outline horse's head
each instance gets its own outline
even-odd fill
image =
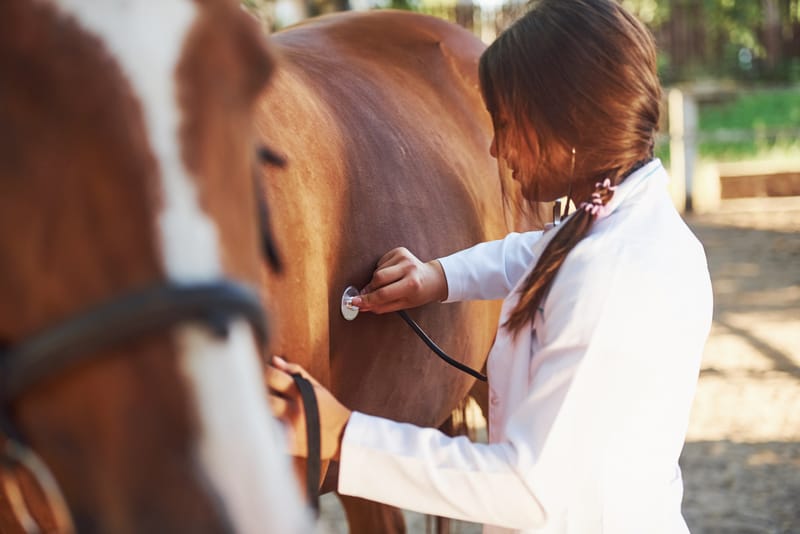
[[[292,531],[305,523],[287,466],[283,464],[265,399],[252,324],[259,324],[258,299],[242,285],[258,286],[262,272],[252,167],[255,163],[251,118],[254,104],[274,65],[258,30],[235,2],[207,0],[121,1],[35,0],[0,2],[0,332],[2,428],[36,451],[55,476],[79,531],[152,532]]]

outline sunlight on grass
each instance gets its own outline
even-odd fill
[[[702,105],[700,111],[700,131],[713,131],[723,129],[765,129],[779,127],[800,127],[800,88],[785,89],[763,90],[755,92],[747,92],[739,93],[734,99],[725,102]]]
[[[766,160],[770,159],[800,161],[800,87],[777,89],[765,89],[739,92],[734,96],[718,102],[700,103],[698,159],[709,161],[719,161]],[[656,144],[656,155],[666,162],[670,161],[669,138],[663,134]]]

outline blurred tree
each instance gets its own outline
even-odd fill
[[[780,77],[788,64],[800,62],[800,0],[622,0],[623,4],[651,27],[659,43],[662,56],[660,60],[664,77],[669,81],[708,76],[728,75],[741,78]]]
[[[800,81],[800,0],[619,0],[653,30],[659,45],[659,71],[665,83],[719,77],[749,80]],[[388,8],[418,10],[454,21],[489,40],[520,14],[523,0],[242,0],[242,4],[259,18],[270,29],[280,28],[308,17],[335,11],[350,9]],[[495,25],[494,32],[484,32],[486,25]]]
[[[295,23],[306,18],[336,11],[342,11],[350,9],[350,0],[240,0],[243,7],[258,18],[270,30],[275,30]]]
[[[777,67],[782,55],[781,44],[781,26],[779,5],[777,0],[762,0],[764,19],[764,40],[766,63],[769,69],[773,70]]]
[[[256,17],[265,29],[270,30],[274,29],[275,25],[275,2],[271,0],[241,0],[241,5],[250,13]]]

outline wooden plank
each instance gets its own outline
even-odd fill
[[[720,176],[720,193],[722,199],[756,197],[769,197],[800,196],[800,171],[761,174]]]

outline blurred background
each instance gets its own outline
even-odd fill
[[[665,89],[663,121],[656,151],[671,173],[673,200],[706,248],[715,292],[714,326],[706,349],[682,464],[685,482],[684,514],[693,533],[800,533],[800,0],[623,0],[624,4],[652,29],[659,46],[659,72]],[[465,27],[488,44],[525,9],[525,3],[496,0],[244,0],[243,5],[261,20],[268,31],[275,31],[309,17],[336,11],[390,8],[413,10],[444,18]],[[325,521],[332,532],[347,532],[334,498],[325,498]],[[410,532],[425,532],[427,520],[408,513]],[[479,526],[461,523],[452,526],[452,532],[480,532]]]

